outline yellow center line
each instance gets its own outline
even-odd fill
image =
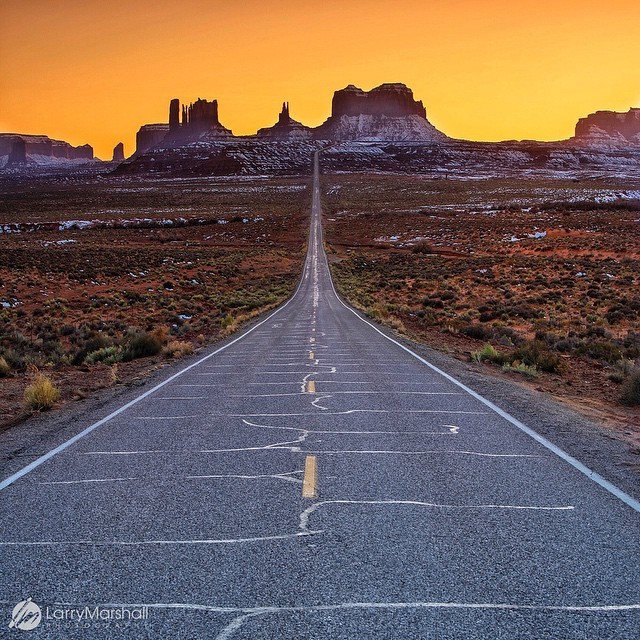
[[[314,353],[312,350],[309,354],[309,359],[314,359]]]
[[[310,455],[306,456],[303,481],[302,493],[302,497],[307,498],[316,498],[317,473],[316,456]]]
[[[307,382],[307,392],[310,393],[314,393],[316,392],[315,381],[311,381],[313,380]]]

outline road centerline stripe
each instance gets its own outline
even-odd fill
[[[303,480],[302,496],[305,498],[313,498],[317,497],[317,460],[315,455],[308,455],[305,460],[305,464]]]

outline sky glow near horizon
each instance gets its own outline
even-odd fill
[[[187,103],[199,98],[218,99],[221,123],[238,135],[250,134],[275,122],[283,100],[291,102],[291,116],[309,126],[318,126],[329,116],[333,92],[351,83],[368,90],[384,82],[404,82],[425,105],[430,122],[452,137],[488,141],[514,139],[558,140],[572,136],[577,119],[597,110],[623,111],[640,106],[640,1],[611,0],[607,3],[584,0],[396,0],[326,0],[322,2],[273,0],[219,1],[111,0],[108,4],[77,0],[25,0],[0,6],[0,131],[44,134],[76,144],[90,143],[98,156],[109,160],[114,146],[123,140],[127,156],[134,151],[136,130],[144,123],[167,122],[169,101],[176,96]]]

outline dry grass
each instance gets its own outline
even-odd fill
[[[0,356],[0,378],[2,377],[6,377],[10,374],[11,368],[9,364],[7,362],[4,357]]]
[[[34,382],[25,388],[24,401],[27,408],[33,411],[48,410],[57,402],[60,397],[60,393],[50,378],[43,374],[38,374]]]
[[[179,358],[193,353],[194,347],[192,343],[185,341],[181,341],[175,340],[170,342],[165,346],[163,350],[163,354],[167,357],[172,358]]]
[[[253,319],[276,308],[286,300],[288,296],[281,296],[270,304],[258,309],[255,309],[247,313],[242,313],[235,317],[228,315],[224,317],[221,323],[221,330],[219,335],[222,337],[226,337],[234,333],[244,326],[244,324]]]

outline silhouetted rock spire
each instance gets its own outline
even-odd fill
[[[119,142],[115,147],[113,151],[113,155],[112,162],[121,162],[125,159],[124,152],[124,146],[122,142]]]
[[[171,100],[170,104],[169,117],[169,130],[173,132],[178,130],[180,126],[179,116],[180,112],[180,100],[176,98]]]
[[[283,102],[281,111],[276,124],[270,127],[260,129],[256,134],[258,138],[262,138],[280,140],[305,140],[310,139],[312,130],[299,122],[292,119],[290,115],[289,102]]]
[[[286,124],[291,120],[290,116],[289,107],[289,102],[283,102],[282,109],[279,115],[278,124]]]

